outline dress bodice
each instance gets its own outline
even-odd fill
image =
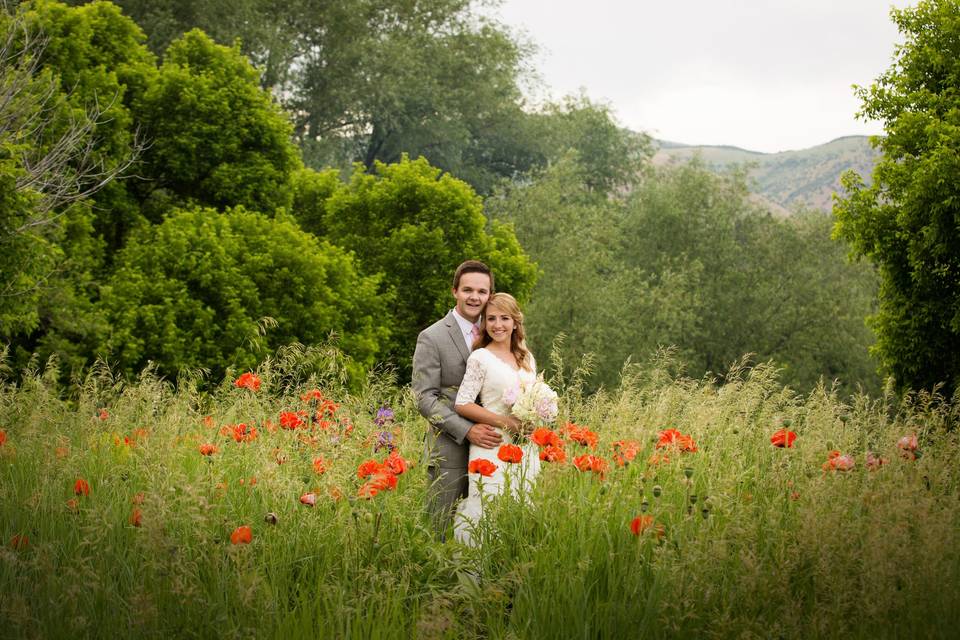
[[[516,370],[488,349],[480,348],[473,351],[468,359],[465,374],[456,398],[457,405],[479,402],[484,408],[497,414],[506,416],[510,414],[512,403],[504,402],[504,394],[513,394],[514,399],[522,383],[527,384],[536,380],[535,365],[530,355],[532,370],[522,368]]]

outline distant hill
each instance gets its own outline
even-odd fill
[[[696,154],[709,166],[721,170],[731,165],[748,165],[752,167],[749,172],[751,190],[756,194],[758,201],[766,204],[776,212],[787,214],[800,208],[811,208],[830,210],[832,206],[832,194],[840,188],[839,177],[846,170],[853,169],[861,175],[866,183],[870,183],[874,164],[879,155],[870,145],[867,136],[847,136],[808,149],[775,153],[762,153],[731,146],[694,146],[668,141],[654,141],[658,148],[653,160],[658,165],[687,161]]]

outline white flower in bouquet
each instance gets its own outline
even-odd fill
[[[527,385],[521,385],[511,411],[514,416],[525,423],[550,423],[556,419],[558,412],[558,395],[539,377],[534,383]]]

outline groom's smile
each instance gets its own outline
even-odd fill
[[[478,319],[490,295],[491,283],[490,277],[486,274],[470,272],[461,276],[458,288],[452,290],[456,303],[456,310],[462,317],[472,322]]]

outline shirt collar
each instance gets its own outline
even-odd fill
[[[454,308],[452,311],[455,318],[462,331],[465,335],[471,332],[474,326],[479,327],[479,322],[475,323],[470,322],[469,320],[465,318]]]

